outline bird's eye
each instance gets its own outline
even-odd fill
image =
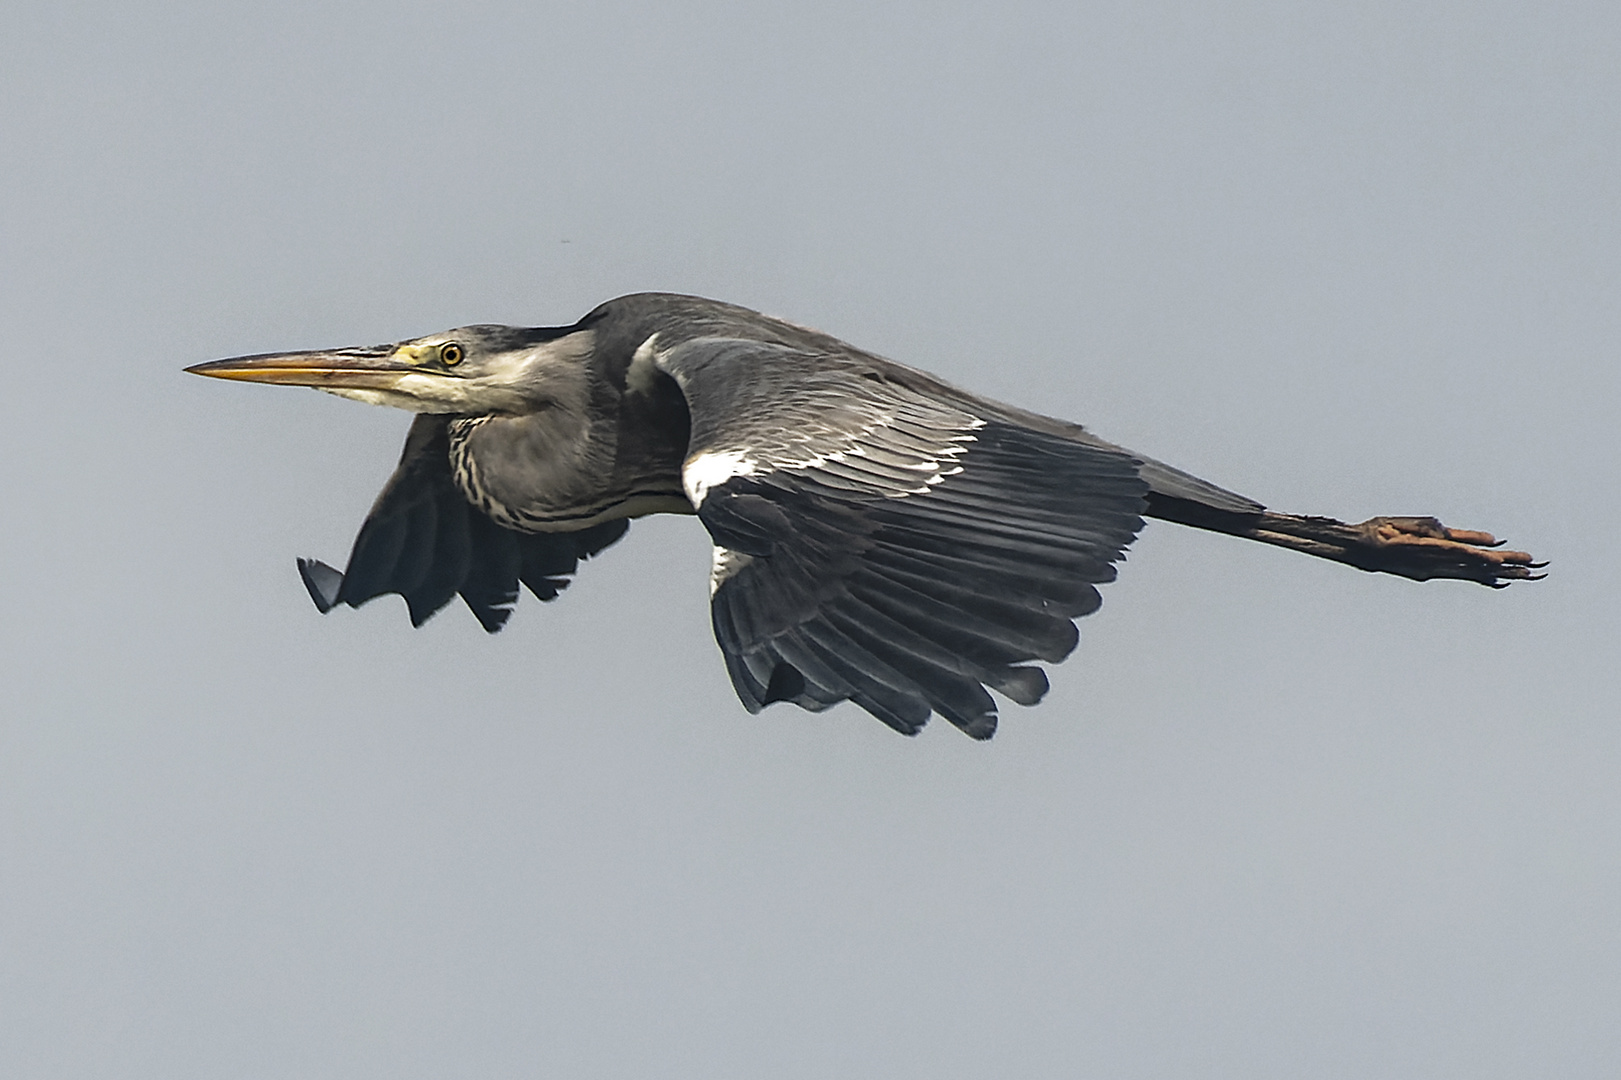
[[[441,345],[439,349],[439,359],[445,366],[454,366],[458,364],[464,359],[465,353],[463,346],[454,342],[448,342]]]

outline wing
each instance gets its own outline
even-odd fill
[[[520,581],[544,602],[556,597],[579,562],[612,544],[626,532],[629,522],[620,520],[573,532],[525,534],[500,526],[465,500],[451,474],[446,417],[419,414],[412,426],[399,464],[375,502],[361,528],[343,573],[317,560],[298,559],[298,568],[314,602],[323,613],[340,603],[355,607],[388,592],[405,597],[413,625],[418,627],[459,593],[488,633],[500,630],[517,599]]]
[[[1028,706],[1048,690],[1046,674],[1031,661],[1060,662],[1078,643],[1073,620],[1099,608],[1096,584],[1114,579],[1114,565],[1139,529],[1148,485],[1139,475],[1140,461],[1124,451],[1026,427],[897,365],[858,353],[816,352],[743,340],[710,338],[680,344],[654,357],[686,396],[693,425],[683,484],[715,544],[711,619],[737,693],[751,712],[779,700],[817,711],[850,699],[902,733],[915,734],[935,711],[976,739],[994,734],[997,708],[986,687]]]

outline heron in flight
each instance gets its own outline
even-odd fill
[[[1254,540],[1409,579],[1458,578],[1496,587],[1541,576],[1528,553],[1503,550],[1489,533],[1449,529],[1431,517],[1379,517],[1358,524],[1281,513],[1064,422],[990,400],[807,328],[722,302],[673,294],[634,294],[608,301],[568,327],[475,325],[388,345],[248,356],[195,365],[187,371],[219,378],[310,387],[416,413],[401,459],[361,527],[344,570],[301,558],[297,567],[320,612],[398,592],[417,626],[459,594],[487,632],[504,625],[523,585],[544,602],[556,597],[580,562],[619,540],[632,518],[659,512],[696,514],[714,542],[710,581],[713,629],[737,694],[751,713],[782,700],[816,712],[848,699],[902,734],[916,734],[934,712],[977,740],[994,734],[998,712],[989,688],[1023,706],[1038,703],[1049,687],[1041,662],[1061,662],[1079,640],[1073,620],[1091,613],[1146,516]]]

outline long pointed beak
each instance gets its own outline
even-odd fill
[[[387,390],[396,386],[401,377],[418,369],[399,358],[399,348],[395,344],[291,353],[262,354],[218,360],[186,367],[187,372],[216,378],[329,389]]]

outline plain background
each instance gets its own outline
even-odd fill
[[[1610,3],[819,3],[811,4],[17,4],[0,9],[0,323],[3,327],[0,572],[0,1072],[9,1077],[1609,1077],[1621,1072],[1621,683],[1617,675],[1621,365],[1621,20]],[[304,391],[203,381],[180,367],[235,353],[395,340],[474,321],[565,324],[610,295],[651,288],[710,294],[812,324],[980,391],[1058,415],[1291,512],[1436,514],[1555,560],[1548,580],[1503,590],[1376,577],[1272,549],[1152,522],[1039,709],[1006,708],[998,738],[977,746],[941,722],[906,741],[854,708],[748,716],[735,701],[707,627],[707,538],[690,518],[642,521],[551,606],[526,598],[505,632],[489,639],[459,604],[413,632],[396,597],[318,617],[293,571],[296,554],[339,561],[400,447],[408,417]]]

